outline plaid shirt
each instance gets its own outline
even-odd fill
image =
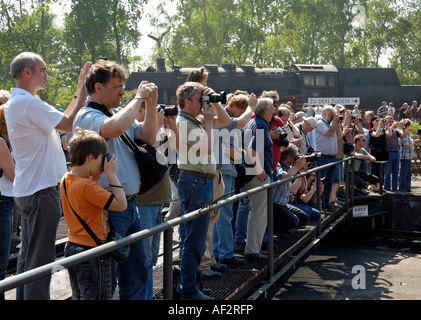
[[[280,205],[285,205],[289,202],[290,190],[290,186],[291,182],[287,182],[277,186],[273,188],[273,202],[274,202]],[[279,162],[273,173],[273,182],[277,181],[282,180],[284,175],[286,174],[289,169],[288,165],[286,165],[281,159],[282,166]]]
[[[410,145],[412,142],[413,141],[409,134],[408,134],[406,138],[399,138],[400,152],[400,159],[403,160],[403,159],[407,160],[411,160],[415,158],[415,148],[413,145],[409,148],[405,148],[405,146]]]

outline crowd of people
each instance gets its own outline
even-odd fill
[[[364,116],[356,105],[352,110],[340,105],[311,106],[305,104],[300,111],[290,102],[280,104],[277,91],[264,91],[258,98],[254,93],[238,90],[222,97],[207,86],[208,74],[203,67],[192,71],[176,92],[178,113],[166,113],[165,108],[158,107],[159,85],[144,80],[123,104],[128,70],[115,62],[103,59],[96,63],[87,62],[80,72],[76,91],[67,108],[53,107],[36,96],[47,84],[47,66],[41,56],[27,52],[17,55],[10,65],[17,86],[10,91],[0,90],[0,209],[1,217],[0,279],[4,278],[9,256],[14,207],[18,209],[21,232],[21,245],[17,268],[17,274],[54,261],[56,232],[60,217],[64,215],[69,231],[69,238],[65,248],[66,257],[85,251],[105,242],[110,229],[127,236],[204,207],[216,200],[305,172],[310,168],[334,163],[348,155],[355,156],[355,189],[363,193],[380,189],[378,161],[386,161],[384,189],[394,191],[411,191],[411,161],[414,157],[414,146],[419,141],[411,138],[410,129],[416,113],[405,110],[405,117],[395,122],[393,104],[384,102],[377,112],[366,112]],[[231,204],[180,225],[180,274],[177,280],[177,290],[183,300],[212,300],[208,289],[199,290],[197,277],[218,278],[229,266],[245,264],[247,260],[267,260],[267,194],[265,190],[244,198],[236,205]],[[118,262],[109,255],[92,259],[69,268],[72,298],[76,300],[111,300],[116,289],[121,300],[153,300],[153,270],[158,258],[160,233],[144,240],[131,244],[127,260]],[[273,188],[274,232],[276,237],[290,237],[291,230],[319,220],[322,213],[329,214],[343,206],[343,200],[337,193],[344,181],[344,166],[340,163],[321,170],[323,213],[317,209],[315,174],[311,173]],[[139,192],[143,182],[136,156],[126,143],[126,139],[154,147],[157,153],[166,155],[168,169],[160,180],[145,191]],[[49,299],[50,276],[17,287],[16,299]],[[169,205],[169,212],[163,217],[164,205]]]

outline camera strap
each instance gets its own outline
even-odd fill
[[[181,111],[180,114],[180,115],[197,126],[203,129],[204,125],[203,123],[196,118],[189,114],[185,112]]]

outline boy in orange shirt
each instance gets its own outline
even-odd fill
[[[103,215],[103,210],[125,211],[127,204],[125,194],[117,177],[118,165],[114,155],[107,162],[107,144],[104,138],[92,131],[86,130],[78,130],[69,142],[70,161],[72,166],[71,171],[65,174],[60,184],[62,206],[64,215],[69,231],[69,239],[65,248],[65,258],[97,246],[95,242],[82,225],[73,210],[80,216],[102,242],[106,242],[107,230]],[[111,296],[111,259],[110,255],[104,255],[73,266],[68,269],[69,273],[72,291],[72,300],[109,300]],[[101,187],[98,183],[103,171],[106,174],[110,184],[111,192]]]

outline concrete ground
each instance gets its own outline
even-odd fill
[[[413,252],[408,248],[398,249],[392,249],[387,246],[381,246],[374,248],[339,243],[334,240],[329,243],[323,242],[315,248],[302,263],[297,264],[296,269],[283,276],[268,292],[267,300],[421,300],[421,253]],[[421,202],[421,177],[412,177],[412,195],[419,196]]]
[[[413,253],[408,250],[374,249],[350,247],[338,247],[334,248],[324,247],[313,252],[299,265],[297,269],[282,279],[268,291],[267,300],[421,300],[421,255]]]

